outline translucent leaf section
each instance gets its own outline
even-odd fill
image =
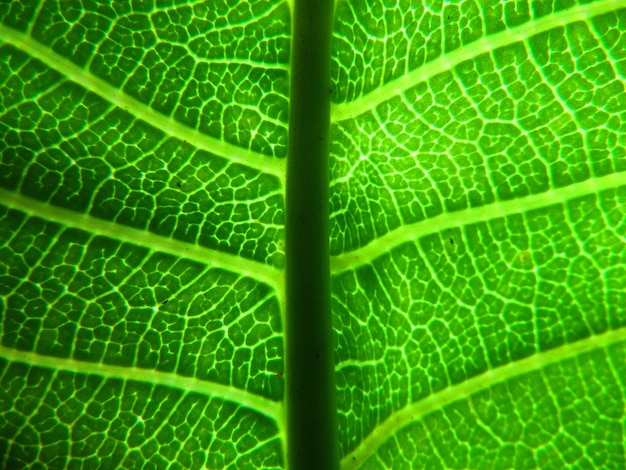
[[[342,430],[358,430],[349,437],[357,442],[373,430],[375,425],[403,407],[481,374],[521,359],[594,335],[626,326],[626,260],[624,242],[626,189],[618,195],[613,191],[572,201],[565,205],[490,220],[422,237],[417,243],[404,244],[363,266],[336,276],[334,280],[334,310],[337,314],[338,354],[337,374],[340,408],[345,414]],[[618,230],[598,225],[600,207],[606,208]]]
[[[143,0],[134,2],[121,2],[111,5],[90,1],[67,5],[61,0],[42,0],[25,6],[9,2],[0,7],[0,19],[4,25],[29,35],[34,40],[50,48],[50,52],[68,59],[79,67],[153,109],[203,134],[267,156],[284,158],[286,151],[287,94],[288,90],[287,69],[289,50],[289,12],[284,2],[270,1],[246,2],[233,6],[224,1],[206,3],[200,2]]]
[[[530,19],[528,2],[504,3],[498,0],[466,1],[451,3],[436,1],[414,2],[375,2],[367,0],[338,2],[335,36],[337,46],[334,52],[333,77],[338,85],[334,98],[339,102],[352,101],[373,91],[378,87],[421,67],[445,54],[459,49],[491,33],[525,22]],[[532,2],[538,4],[545,2]]]
[[[610,2],[561,5],[553,10],[543,2],[507,4],[503,2],[464,2],[454,5],[354,1],[338,3],[333,57],[336,81],[331,158],[332,297],[336,334],[336,369],[343,468],[444,468],[602,466],[623,467],[623,403],[626,387],[622,379],[626,334],[626,96],[625,88],[626,12]],[[604,422],[603,432],[587,427],[586,423]]]
[[[3,311],[3,346],[42,355],[112,365],[151,369],[224,384],[277,399],[282,397],[282,381],[270,373],[283,371],[280,313],[274,291],[267,286],[249,278],[168,254],[61,226],[4,209],[0,220],[7,229],[0,240],[0,254],[8,263],[0,269],[0,294],[5,300]]]
[[[426,67],[437,66],[435,61],[499,33],[526,25],[537,30],[537,23],[552,17],[574,14],[580,5],[585,9],[590,2],[579,1],[549,2],[543,0],[506,2],[499,0],[467,0],[455,2],[443,2],[439,0],[427,0],[420,2],[412,2],[404,0],[385,1],[366,0],[337,1],[332,74],[336,86],[332,93],[334,101],[340,103],[353,101],[371,93],[376,94],[378,88],[412,73],[423,76]],[[587,9],[597,12],[615,8],[601,1]]]
[[[10,46],[0,46],[6,60],[0,66],[5,77],[0,146],[3,153],[3,169],[0,184],[7,189],[16,190],[29,197],[185,242],[223,250],[277,266],[284,265],[282,250],[283,201],[279,179],[261,169],[252,169],[198,148],[194,142],[168,135],[169,129],[158,129],[159,122],[148,123],[138,119],[131,109],[122,109],[64,77],[41,62]]]
[[[13,436],[11,444],[3,446],[2,465],[6,469],[39,466],[47,468],[78,467],[136,468],[148,465],[157,468],[173,467],[184,468],[279,468],[280,445],[275,424],[263,417],[250,415],[249,411],[231,402],[161,385],[130,380],[106,379],[99,375],[57,371],[0,360],[0,402],[4,403],[0,422],[4,436]]]
[[[541,193],[626,169],[625,92],[622,65],[626,55],[626,40],[624,34],[616,35],[626,20],[623,10],[536,34],[528,34],[525,42],[516,41],[505,47],[497,47],[498,42],[479,44],[489,51],[476,47],[454,57],[458,63],[451,70],[443,57],[432,69],[442,71],[429,79],[430,67],[424,67],[422,74],[409,76],[416,83],[404,91],[391,86],[353,102],[335,107],[338,119],[357,112],[355,118],[336,121],[334,128],[333,154],[332,249],[334,254],[353,250],[398,227],[428,219],[438,215]],[[498,35],[504,44],[509,36]]]
[[[588,353],[488,387],[466,398],[414,417],[415,421],[384,442],[375,456],[368,458],[360,468],[369,469],[398,468],[486,468],[490,467],[529,468],[585,467],[621,468],[626,464],[623,451],[624,440],[623,411],[625,405],[623,397],[626,357],[626,344],[621,342],[603,351]]]
[[[199,2],[159,0],[111,2],[50,0],[0,3],[0,359],[0,467],[83,468],[130,468],[147,465],[156,468],[282,468],[285,439],[283,425],[284,366],[282,304],[284,253],[284,161],[287,139],[290,16],[285,1]]]

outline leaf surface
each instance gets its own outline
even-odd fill
[[[547,2],[462,2],[458,5],[387,5],[368,0],[338,3],[333,56],[333,76],[338,83],[333,111],[331,237],[340,441],[344,468],[534,468],[623,466],[624,419],[625,271],[624,101],[625,13],[610,2],[549,6]]]
[[[626,11],[616,2],[436,2],[337,1],[331,62],[330,228],[331,284],[341,468],[624,468],[626,359]],[[284,468],[287,435],[285,420],[285,165],[289,132],[288,127],[291,32],[291,3],[270,0],[192,2],[167,0],[120,2],[41,1],[0,3],[0,467],[5,468]]]

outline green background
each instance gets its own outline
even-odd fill
[[[331,59],[330,229],[331,285],[341,468],[624,468],[626,431],[626,11],[616,2],[535,1],[531,2],[337,0]],[[307,129],[288,129],[291,27],[291,3],[276,1],[27,1],[0,2],[0,468],[281,468],[285,466],[284,366],[285,166],[289,133]]]

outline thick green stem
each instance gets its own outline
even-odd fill
[[[330,309],[329,229],[328,212],[328,173],[330,106],[330,49],[333,3],[329,0],[294,0],[291,66],[289,149],[287,168],[286,205],[286,310],[287,454],[288,470],[304,469],[329,470],[338,468],[337,414],[335,400],[332,328]]]

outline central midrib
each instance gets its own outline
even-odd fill
[[[289,139],[286,186],[285,259],[285,317],[286,443],[284,449],[288,469],[334,470],[339,468],[337,413],[335,402],[334,347],[330,306],[329,205],[329,186],[330,78],[332,23],[334,2],[330,0],[295,0],[293,4],[291,57]]]

